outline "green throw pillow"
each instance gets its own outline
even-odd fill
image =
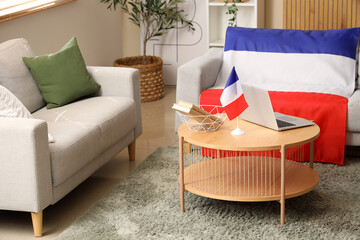
[[[96,92],[100,89],[100,85],[95,82],[89,74],[86,68],[86,66],[79,48],[75,37],[73,37],[59,52],[47,55],[32,57],[23,57],[23,61],[29,68],[47,104],[48,109],[61,106],[80,98]]]

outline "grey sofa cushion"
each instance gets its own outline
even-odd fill
[[[346,130],[349,132],[359,132],[360,134],[360,110],[359,112],[360,106],[360,90],[356,90],[350,98],[349,97],[348,104],[348,112]]]
[[[4,86],[18,98],[31,113],[45,106],[45,102],[29,70],[21,59],[25,56],[28,57],[34,56],[34,55],[28,43],[25,39],[20,38],[7,41],[0,44],[0,85]]]
[[[65,181],[86,165],[102,152],[100,141],[101,141],[101,132],[98,126],[92,123],[70,122],[61,122],[53,123],[49,122],[48,127],[49,131],[56,136],[56,142],[49,145],[50,150],[51,172],[52,180],[54,187]]]
[[[136,123],[136,112],[135,103],[132,99],[125,97],[93,97],[75,102],[58,108],[48,109],[43,108],[32,115],[35,117],[47,121],[49,130],[56,140],[55,144],[50,144],[51,162],[53,181],[54,186],[59,185],[74,174],[88,163],[121,139],[135,127]]]

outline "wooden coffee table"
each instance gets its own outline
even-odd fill
[[[279,201],[281,205],[280,218],[280,224],[285,225],[285,199],[302,195],[311,191],[316,187],[319,181],[319,176],[313,168],[314,140],[320,135],[320,128],[316,125],[280,132],[265,128],[239,119],[239,127],[245,131],[245,135],[237,136],[231,135],[231,131],[236,128],[236,121],[227,121],[215,132],[197,132],[190,130],[184,123],[178,127],[179,143],[179,163],[180,171],[179,175],[181,212],[185,212],[184,199],[184,190],[202,196],[217,199],[233,201]],[[304,145],[310,143],[310,161],[309,166],[293,160],[304,160]]]

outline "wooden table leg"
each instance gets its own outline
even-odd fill
[[[282,227],[285,223],[285,145],[282,145],[281,148],[281,197],[280,201],[281,207],[281,219],[280,223]]]
[[[181,136],[179,136],[179,174],[180,194],[180,202],[181,212],[183,212],[185,211],[184,200],[184,157],[183,148],[184,138]]]
[[[310,168],[313,168],[314,156],[314,142],[313,140],[310,144]]]

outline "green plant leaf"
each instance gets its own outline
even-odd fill
[[[192,21],[193,20],[187,19],[186,15],[179,5],[185,2],[187,0],[100,0],[100,2],[105,4],[109,10],[116,10],[118,4],[124,12],[129,15],[129,20],[140,28],[143,38],[143,49],[146,51],[146,43],[150,40],[156,40],[156,37],[161,36],[169,30],[177,27],[177,23],[186,28],[189,32],[195,31]],[[143,53],[145,56],[146,52]]]

